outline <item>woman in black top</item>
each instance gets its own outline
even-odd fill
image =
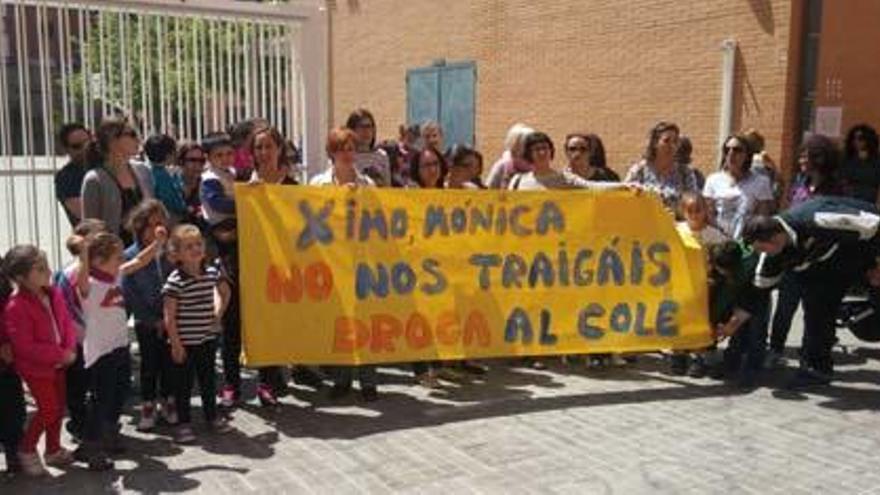
[[[840,172],[840,177],[847,195],[873,204],[880,204],[878,196],[880,189],[880,152],[878,148],[878,135],[875,129],[865,123],[853,127],[848,133],[845,146],[845,160]]]

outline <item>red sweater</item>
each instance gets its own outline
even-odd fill
[[[23,377],[47,378],[53,376],[57,365],[62,362],[64,353],[69,350],[76,351],[76,331],[65,305],[63,297],[55,287],[46,289],[52,309],[51,314],[37,296],[27,291],[19,291],[7,300],[3,314],[6,336],[12,345],[15,370]],[[58,333],[57,338],[53,330],[52,319],[54,315]]]

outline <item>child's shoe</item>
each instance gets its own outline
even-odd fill
[[[219,395],[220,401],[219,406],[226,408],[233,408],[236,404],[238,400],[239,395],[235,388],[231,385],[225,385],[221,390]]]
[[[182,425],[178,426],[174,434],[174,439],[175,443],[182,444],[189,444],[194,442],[196,438],[190,426],[188,425]]]
[[[373,402],[379,399],[378,392],[376,386],[365,386],[367,387],[362,387],[361,392],[362,397],[365,402]]]
[[[141,416],[136,430],[143,432],[148,432],[155,428],[156,424],[156,405],[152,402],[146,402],[142,404],[141,412]]]
[[[39,477],[48,475],[48,471],[46,470],[38,453],[34,452],[35,453],[19,453],[19,459],[22,471],[26,475],[34,477]]]
[[[46,465],[57,467],[69,465],[69,464],[73,463],[74,459],[72,452],[62,447],[54,453],[46,454],[44,458]]]
[[[223,434],[228,433],[232,431],[232,427],[227,419],[222,417],[218,417],[210,422],[210,427],[212,431],[219,434]]]
[[[257,390],[257,396],[262,406],[267,407],[272,407],[280,405],[276,396],[271,387],[265,384],[259,384]]]
[[[162,405],[161,409],[160,409],[163,420],[169,425],[177,425],[179,420],[175,402],[173,398],[168,398]]]
[[[429,371],[421,374],[416,377],[416,380],[419,385],[425,388],[432,389],[440,388],[440,384],[436,377],[433,373]]]

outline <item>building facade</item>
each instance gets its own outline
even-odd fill
[[[631,0],[610,2],[602,0],[481,0],[431,1],[349,0],[330,2],[331,119],[339,125],[353,108],[368,107],[377,118],[379,137],[395,137],[398,125],[424,113],[424,99],[437,94],[436,115],[451,124],[472,118],[474,142],[490,162],[501,153],[505,132],[519,121],[547,132],[558,142],[570,131],[597,132],[604,140],[610,166],[621,172],[641,156],[648,129],[658,120],[675,121],[694,142],[694,163],[708,172],[716,167],[721,130],[756,127],[766,136],[768,152],[787,169],[804,132],[812,131],[818,113],[826,130],[840,114],[842,129],[861,120],[880,126],[880,100],[871,97],[879,65],[870,63],[880,47],[880,2],[873,0]],[[445,67],[472,68],[474,82],[422,84],[413,82],[425,71],[443,71]],[[724,44],[734,47],[727,102],[724,97]],[[450,99],[473,97],[472,108],[444,110]]]

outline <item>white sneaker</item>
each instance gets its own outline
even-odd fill
[[[22,472],[29,476],[37,477],[49,475],[38,453],[34,452],[35,453],[19,453],[19,458],[21,465]]]
[[[167,401],[163,402],[160,410],[163,420],[169,425],[177,425],[179,421],[178,414],[176,409],[176,405],[173,398],[169,398]]]
[[[156,425],[156,405],[152,402],[146,402],[142,404],[141,415],[137,428],[138,431],[145,432],[151,431]]]

